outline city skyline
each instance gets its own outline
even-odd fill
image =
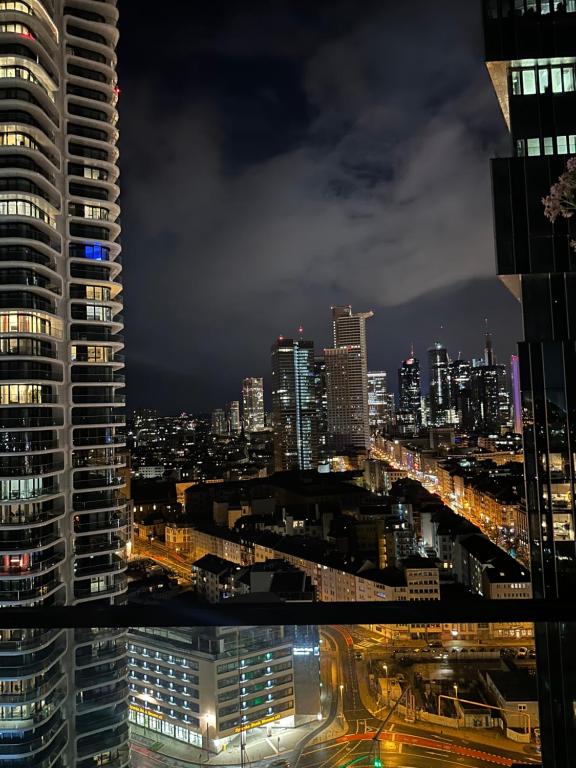
[[[125,278],[130,287],[126,308],[128,405],[207,409],[235,398],[235,382],[246,376],[266,375],[262,355],[276,335],[294,336],[300,324],[319,350],[331,344],[325,308],[339,303],[371,308],[376,312],[368,331],[372,370],[394,371],[413,343],[420,355],[438,337],[450,349],[472,357],[487,314],[502,359],[509,359],[521,334],[519,305],[495,277],[488,159],[506,147],[506,131],[482,60],[481,21],[478,3],[447,2],[442,12],[423,0],[408,7],[373,2],[307,3],[294,1],[276,4],[271,12],[200,2],[179,8],[179,36],[146,5],[130,4],[122,11],[120,44]],[[164,27],[171,47],[163,61],[152,61],[147,55]],[[160,311],[150,311],[157,291],[168,297]]]

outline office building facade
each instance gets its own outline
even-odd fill
[[[288,339],[281,337],[274,344],[271,351],[272,365],[272,392],[274,447],[274,462],[276,471],[316,469],[318,460],[318,442],[314,369],[314,342],[301,339]]]
[[[511,137],[512,154],[492,161],[494,212],[498,274],[522,304],[524,340],[519,344],[519,366],[522,403],[526,495],[529,524],[533,596],[546,599],[571,598],[576,585],[575,488],[576,384],[576,326],[573,319],[576,302],[576,252],[570,243],[576,236],[573,219],[558,218],[553,224],[545,218],[542,200],[566,167],[567,154],[576,154],[576,5],[572,2],[544,1],[514,3],[485,0],[484,13],[487,66]],[[573,658],[576,637],[573,624],[551,624],[537,631],[539,701],[542,732],[542,758],[545,766],[576,765],[576,675]]]
[[[387,373],[384,371],[368,372],[368,392],[369,422],[371,430],[380,431],[386,430],[391,423],[392,417],[387,382]]]
[[[237,735],[262,726],[293,727],[295,710],[293,644],[284,626],[262,627],[245,626],[239,627],[172,628],[136,628],[130,631],[128,650],[129,660],[130,720],[150,737],[176,740],[212,752],[219,752]]]
[[[370,444],[370,423],[368,397],[368,379],[366,329],[366,320],[373,316],[372,312],[352,312],[351,306],[337,306],[332,308],[333,338],[334,348],[324,350],[326,364],[328,423],[329,444],[332,450],[337,452],[346,448],[368,449]]]
[[[125,564],[127,521],[119,448],[124,444],[121,271],[119,237],[116,54],[118,12],[114,1],[101,2],[28,0],[0,4],[0,212],[0,533],[2,553],[0,607],[78,605],[103,606],[122,602],[126,591]],[[76,630],[3,630],[0,634],[2,741],[0,760],[14,766],[128,766],[128,741],[125,632],[82,628]]]
[[[227,430],[229,435],[234,436],[240,434],[241,430],[240,405],[239,401],[233,401],[227,404],[226,409]]]
[[[429,383],[429,426],[443,426],[453,422],[451,403],[450,370],[447,350],[440,342],[436,342],[428,351]]]
[[[397,414],[397,425],[399,433],[405,435],[416,435],[422,423],[422,412],[421,401],[422,397],[421,388],[420,365],[412,349],[410,357],[403,361],[401,366],[398,370],[398,381],[399,403]]]
[[[242,398],[242,410],[243,428],[246,433],[263,430],[265,426],[264,398],[263,379],[260,377],[252,377],[243,379]]]

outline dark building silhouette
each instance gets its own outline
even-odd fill
[[[576,154],[576,4],[539,1],[519,3],[485,0],[484,11],[487,66],[512,138],[512,156],[492,161],[495,231],[498,273],[522,304],[524,339],[518,346],[522,403],[526,493],[534,596],[549,600],[573,596],[576,583],[575,501],[576,371],[576,252],[569,242],[576,237],[574,219],[558,218],[554,225],[545,218],[542,201],[565,168],[568,154]],[[543,765],[576,766],[576,666],[574,662],[575,624],[552,624],[537,628],[538,680]]]

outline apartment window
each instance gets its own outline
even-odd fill
[[[550,155],[554,154],[554,141],[553,137],[544,137],[543,141],[544,147],[544,155]]]
[[[32,217],[40,220],[51,225],[55,224],[48,214],[44,212],[41,208],[28,200],[18,199],[0,201],[0,215],[12,215]]]
[[[0,11],[16,11],[28,14],[33,15],[32,9],[28,4],[24,2],[20,2],[16,0],[3,0],[0,4]]]
[[[14,22],[11,22],[0,24],[0,32],[15,33],[27,36],[32,37],[32,34],[30,28],[23,24]],[[0,11],[2,7],[0,4]]]
[[[531,138],[526,140],[527,148],[527,152],[528,156],[535,156],[540,155],[540,140],[537,138]]]

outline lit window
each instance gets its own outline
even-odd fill
[[[528,156],[535,156],[540,155],[540,142],[538,138],[531,138],[527,140],[527,152]]]
[[[522,71],[522,90],[525,95],[531,95],[536,93],[536,86],[535,69],[526,69]]]
[[[563,88],[565,92],[574,91],[574,71],[572,67],[565,67],[562,69],[563,77]]]
[[[549,86],[549,73],[548,69],[538,69],[539,85],[539,89],[540,93],[544,93]]]
[[[565,136],[558,136],[556,140],[557,142],[557,150],[558,154],[567,154],[568,150],[567,137]]]
[[[562,69],[559,67],[551,67],[552,91],[555,93],[559,93],[563,91],[562,74]]]
[[[546,155],[550,155],[554,154],[554,144],[553,137],[544,137],[543,141],[544,145],[544,154]]]

